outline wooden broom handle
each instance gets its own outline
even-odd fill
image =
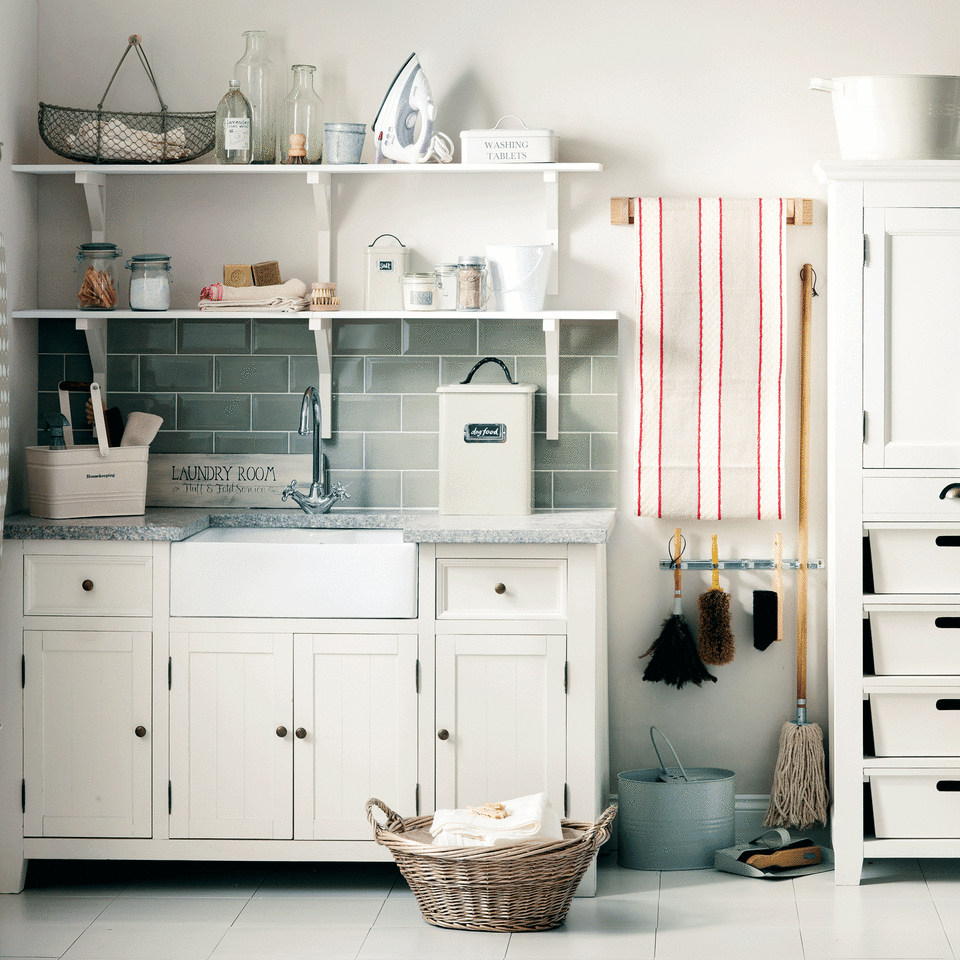
[[[676,528],[674,532],[674,542],[673,557],[675,565],[674,572],[675,598],[681,595],[682,575],[682,571],[680,566],[681,550],[681,528]]]
[[[801,336],[800,416],[799,433],[799,507],[798,552],[799,567],[797,605],[797,699],[805,708],[806,690],[807,643],[806,629],[807,625],[808,489],[810,406],[810,370],[813,269],[810,264],[805,264],[801,271],[802,289]]]

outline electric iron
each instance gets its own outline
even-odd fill
[[[388,162],[417,163],[427,162],[435,152],[441,155],[447,151],[439,150],[434,133],[435,108],[427,79],[414,52],[401,68],[388,89],[372,127],[376,140],[376,163]],[[415,132],[419,120],[420,125],[419,134]],[[448,159],[452,159],[452,143],[449,155]]]

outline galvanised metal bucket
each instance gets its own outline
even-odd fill
[[[641,870],[683,870],[713,868],[715,850],[732,846],[735,842],[735,772],[721,768],[684,768],[668,740],[664,737],[677,762],[677,770],[664,767],[653,733],[663,733],[651,726],[651,738],[661,764],[660,768],[632,770],[618,774],[619,822],[618,864],[623,867]]]

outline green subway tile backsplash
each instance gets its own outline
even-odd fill
[[[332,410],[322,412],[334,432],[324,443],[332,479],[344,482],[351,497],[346,506],[363,509],[437,509],[439,484],[439,386],[461,382],[481,357],[498,356],[516,380],[536,384],[534,440],[534,504],[539,508],[569,508],[614,505],[617,491],[617,325],[593,320],[560,323],[560,437],[546,441],[544,336],[540,320],[492,320],[481,315],[452,320],[333,320]],[[303,316],[278,320],[218,315],[202,319],[142,319],[110,321],[108,338],[107,401],[125,417],[135,410],[159,414],[165,421],[151,447],[155,453],[302,454],[311,451],[313,437],[297,435],[302,391],[319,383],[314,336]],[[92,376],[84,335],[71,320],[40,322],[38,368],[39,412],[58,410],[57,384],[62,378],[87,380]],[[80,442],[92,442],[79,394],[70,399]],[[505,382],[499,365],[484,364],[472,379],[478,385]],[[37,443],[48,442],[40,416]]]

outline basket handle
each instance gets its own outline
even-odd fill
[[[401,817],[380,800],[375,798],[370,798],[366,803],[365,808],[368,820],[373,827],[377,837],[381,831],[396,832],[396,828],[404,824],[403,818]],[[386,823],[382,825],[378,822],[373,812],[375,808],[380,810],[386,815],[387,819]]]
[[[168,109],[161,96],[151,67],[141,47],[141,35],[133,34],[128,39],[128,44],[115,70],[97,107],[98,111],[102,111],[104,102],[124,60],[131,48],[135,48],[146,73],[157,95],[161,110],[164,114]]]
[[[618,812],[617,805],[611,805],[604,811],[593,825],[586,833],[586,837],[589,838],[591,843],[605,832],[609,837],[611,825]]]

